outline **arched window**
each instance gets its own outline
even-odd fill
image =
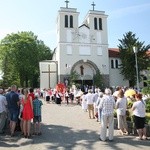
[[[114,68],[114,60],[111,60],[111,68]]]
[[[99,18],[99,30],[102,30],[102,20],[103,19]]]
[[[94,18],[94,29],[97,30],[97,18]]]
[[[68,15],[65,15],[65,27],[68,27]]]
[[[116,58],[115,63],[115,67],[118,68],[118,60]]]
[[[70,28],[73,28],[73,16],[71,14],[70,19]]]

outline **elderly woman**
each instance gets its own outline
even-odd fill
[[[105,89],[105,94],[101,100],[100,103],[100,107],[99,107],[101,110],[101,127],[100,140],[105,141],[106,139],[107,131],[107,127],[108,125],[108,130],[109,134],[108,132],[109,138],[108,136],[109,141],[113,141],[114,127],[114,114],[113,116],[115,105],[115,101],[112,95],[111,94],[111,90],[109,89]]]
[[[136,102],[133,103],[132,109],[134,117],[134,120],[135,126],[137,130],[137,132],[139,136],[137,138],[140,140],[145,140],[147,139],[146,134],[145,121],[145,117],[146,107],[145,109],[146,105],[145,103],[142,99],[142,94],[136,94],[135,96]]]
[[[127,135],[128,133],[127,129],[126,116],[127,103],[127,99],[124,97],[124,93],[123,90],[119,90],[118,92],[116,105],[117,113],[118,127],[118,128],[120,131],[121,135]]]

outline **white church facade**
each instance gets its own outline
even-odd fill
[[[111,53],[111,48],[109,51],[108,44],[107,16],[104,11],[100,11],[94,10],[94,4],[93,6],[93,10],[89,10],[86,16],[81,25],[79,25],[79,13],[76,8],[69,8],[67,2],[66,7],[61,7],[58,12],[57,21],[57,46],[54,51],[52,60],[47,60],[40,62],[40,88],[47,88],[52,87],[53,89],[58,82],[64,82],[68,77],[71,72],[76,71],[79,75],[78,80],[84,83],[88,84],[92,84],[94,76],[98,70],[102,76],[105,87],[116,86],[120,85],[123,86],[127,86],[129,85],[128,81],[123,79],[123,77],[120,73],[118,67],[120,63],[120,59],[118,57],[114,57]]]

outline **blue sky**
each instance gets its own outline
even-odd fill
[[[65,7],[65,0],[0,0],[0,40],[8,34],[12,33],[16,33],[19,31],[31,31],[38,36],[38,39],[42,40],[48,46],[53,50],[56,46],[56,18],[60,7]],[[105,11],[108,16],[108,40],[110,48],[116,48],[119,43],[118,39],[122,39],[124,34],[130,31],[136,34],[140,41],[145,41],[145,45],[148,45],[150,42],[150,14],[149,10],[150,6],[150,0],[70,0],[69,7],[73,8],[77,8],[77,11],[80,12],[79,19],[79,26],[80,26],[84,18],[89,10],[93,10],[91,5],[93,1],[96,3],[95,10]]]

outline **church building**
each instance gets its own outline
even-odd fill
[[[123,77],[120,73],[118,67],[120,63],[120,60],[116,54],[115,56],[115,50],[107,48],[109,44],[108,41],[108,36],[107,21],[108,15],[106,15],[104,11],[95,10],[95,3],[92,4],[92,10],[89,10],[83,22],[80,26],[79,23],[79,13],[76,8],[69,8],[68,3],[69,1],[66,0],[66,7],[61,7],[58,12],[57,21],[57,46],[54,51],[52,60],[47,60],[40,62],[40,87],[41,89],[50,87],[54,88],[57,83],[60,82],[66,83],[65,82],[68,78],[69,74],[74,71],[79,74],[78,81],[79,83],[91,85],[93,84],[93,78],[98,70],[102,76],[105,87],[116,86],[120,85],[123,86],[128,86],[128,81],[123,79]]]

